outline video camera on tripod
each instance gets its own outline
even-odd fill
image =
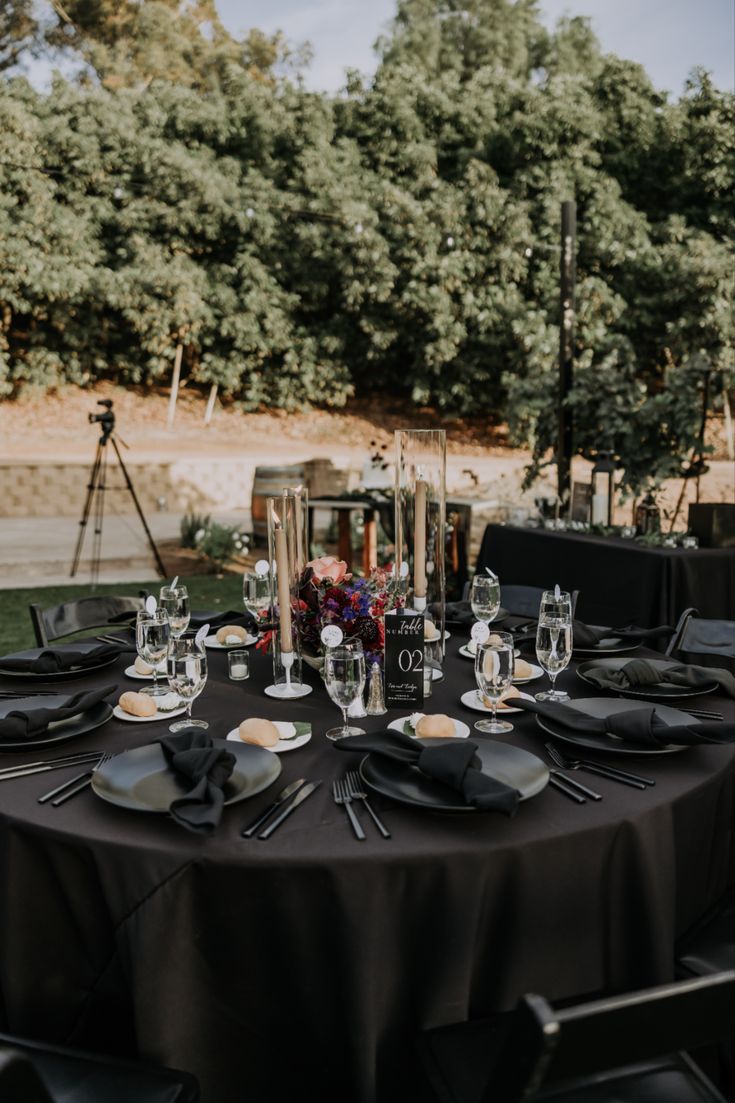
[[[88,414],[88,421],[91,423],[99,423],[102,427],[102,443],[106,443],[113,431],[115,426],[115,415],[112,410],[113,405],[113,401],[109,399],[97,400],[97,405],[105,407],[105,411],[101,413],[92,413]]]

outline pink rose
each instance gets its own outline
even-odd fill
[[[311,561],[306,565],[313,570],[313,576],[316,581],[323,581],[327,580],[336,585],[342,582],[345,578],[347,574],[347,565],[345,561],[340,560],[333,556],[324,556]]]

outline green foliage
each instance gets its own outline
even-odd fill
[[[281,40],[253,32],[239,41],[222,29],[212,0],[183,5],[177,0],[71,0],[45,34],[93,69],[99,82],[57,83],[43,96],[19,79],[0,83],[0,394],[12,395],[23,381],[49,386],[100,378],[147,383],[168,380],[177,346],[190,384],[212,384],[247,408],[342,404],[352,393],[388,392],[453,413],[482,413],[509,421],[515,441],[532,447],[531,477],[548,461],[556,430],[560,201],[574,196],[578,205],[576,372],[572,395],[576,448],[588,456],[603,444],[617,452],[631,490],[676,472],[697,439],[705,367],[712,373],[710,396],[732,385],[732,282],[735,176],[730,138],[735,99],[695,72],[680,101],[668,103],[637,64],[602,54],[586,19],[564,19],[552,35],[540,25],[535,0],[400,0],[393,30],[380,43],[381,64],[369,85],[350,73],[343,96],[317,96],[279,73],[300,61]],[[11,45],[36,32],[26,24],[9,33]],[[0,67],[7,31],[0,17]]]
[[[197,533],[203,533],[211,523],[211,515],[192,512],[184,515],[180,524],[180,539],[181,547],[187,549],[195,549],[197,546]]]
[[[248,541],[248,537],[235,528],[207,520],[207,524],[196,532],[194,536],[194,545],[201,557],[209,561],[212,570],[219,573],[226,564],[234,560],[245,552]]]

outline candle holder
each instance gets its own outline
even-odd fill
[[[425,612],[429,604],[433,606],[435,623],[440,632],[442,659],[444,652],[445,598],[446,467],[446,433],[442,430],[399,430],[395,432],[396,452],[395,521],[396,562],[399,572],[407,563],[414,590],[408,602],[418,612]]]
[[[267,498],[268,540],[268,552],[271,565],[270,582],[271,621],[278,626],[273,636],[273,657],[274,683],[264,689],[267,695],[281,699],[292,699],[305,696],[311,692],[311,688],[301,682],[301,658],[298,625],[299,613],[298,586],[300,575],[298,568],[298,536],[303,507],[293,495],[285,495]]]
[[[299,576],[303,573],[307,563],[310,559],[309,547],[310,543],[309,529],[308,488],[303,485],[293,487],[284,487],[283,496],[294,498],[295,523],[296,527],[295,538],[295,566]]]

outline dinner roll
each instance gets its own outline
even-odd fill
[[[223,645],[243,643],[247,638],[247,632],[243,627],[234,625],[226,625],[217,630],[216,635],[217,642]]]
[[[124,711],[132,715],[141,716],[154,716],[157,711],[156,703],[151,696],[137,692],[127,691],[122,694],[119,700],[119,707]]]
[[[517,678],[527,678],[531,677],[533,673],[531,665],[526,661],[520,658],[515,660],[514,677]]]
[[[135,672],[142,675],[150,675],[153,671],[153,667],[144,660],[138,656],[135,660],[134,665]]]
[[[504,643],[501,637],[496,633],[494,633],[489,636],[487,640],[487,644],[493,647],[503,647]]]
[[[250,718],[243,721],[239,726],[239,736],[242,741],[265,747],[272,747],[280,741],[280,734],[275,724],[266,719]]]
[[[431,621],[425,618],[424,623],[424,636],[425,640],[432,640],[438,638],[439,635],[439,631],[436,625]]]
[[[516,698],[520,697],[521,693],[516,687],[511,685],[508,689],[504,691],[498,704],[498,708],[501,709],[505,707],[513,707],[510,702],[512,698]]]
[[[444,714],[423,715],[415,727],[415,731],[418,736],[426,738],[433,738],[454,737],[456,733],[456,729],[454,721],[448,716]]]

